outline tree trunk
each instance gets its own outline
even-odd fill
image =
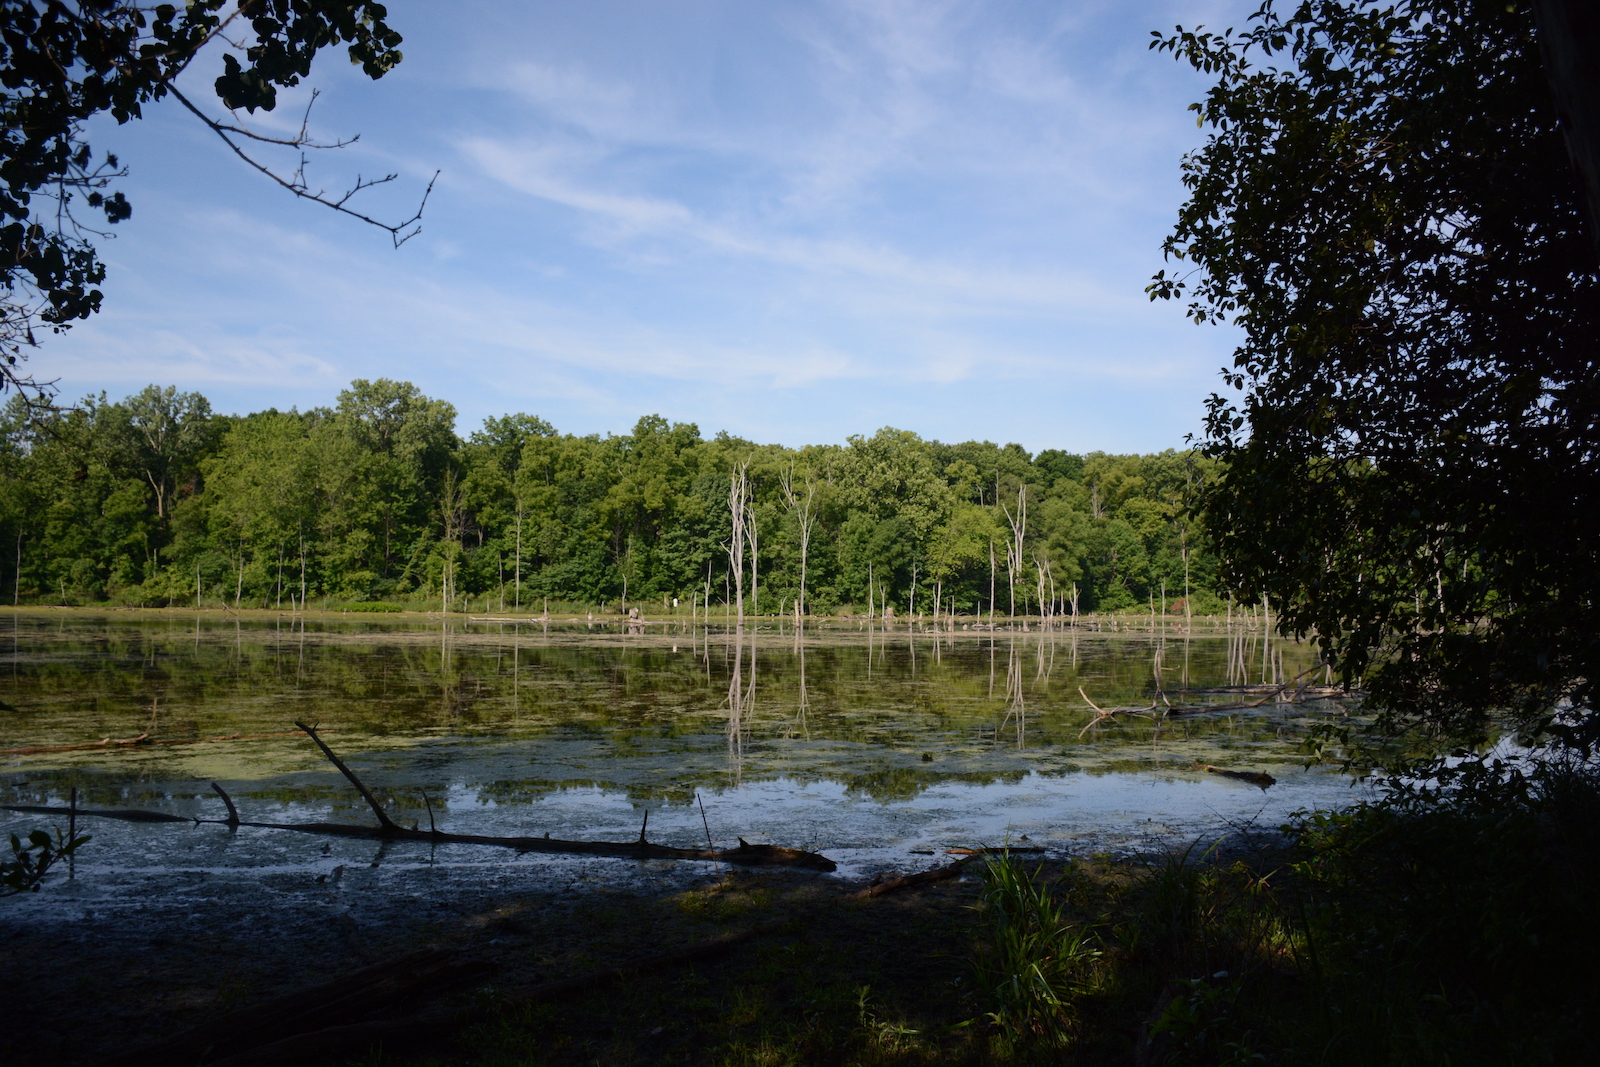
[[[1600,6],[1593,0],[1533,0],[1541,52],[1567,146],[1585,203],[1597,260],[1600,260]]]

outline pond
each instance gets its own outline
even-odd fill
[[[512,624],[461,618],[59,612],[0,616],[0,748],[48,747],[148,735],[149,744],[3,756],[0,790],[6,804],[61,804],[75,787],[82,807],[133,807],[220,819],[224,813],[210,782],[228,789],[248,821],[371,821],[359,796],[292,723],[313,722],[400,822],[456,832],[618,840],[635,838],[648,809],[651,841],[690,847],[746,839],[818,850],[839,864],[838,879],[933,864],[946,847],[1023,843],[1063,853],[1150,851],[1244,826],[1273,828],[1295,809],[1332,806],[1352,799],[1347,778],[1303,767],[1307,729],[1345,710],[1332,700],[1163,716],[1120,715],[1090,728],[1099,708],[1242,701],[1222,687],[1285,682],[1312,666],[1313,650],[1250,630],[1109,632],[1083,628],[981,631],[835,621],[804,628],[768,620],[742,633],[675,620],[631,633],[613,623]],[[233,881],[257,887],[360,875],[415,893],[415,872],[467,871],[478,885],[560,880],[574,885],[691,877],[707,864],[582,859],[480,848],[335,840],[265,830],[84,820],[95,841],[80,854],[71,886],[56,878],[28,909],[223,892]],[[1271,773],[1270,789],[1206,772],[1204,765]],[[4,812],[11,832],[52,818]]]

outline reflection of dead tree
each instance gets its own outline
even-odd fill
[[[735,649],[728,693],[729,718],[728,729],[729,756],[735,761],[735,772],[737,777],[742,759],[746,719],[752,713],[756,681],[756,646],[753,640],[751,648],[750,681],[748,689],[743,685],[742,634],[742,630],[735,635]]]
[[[222,798],[228,810],[228,819],[191,819],[162,812],[143,812],[131,809],[100,811],[77,810],[77,814],[116,818],[128,821],[168,822],[175,821],[280,830],[359,839],[495,846],[530,852],[591,855],[633,859],[677,859],[715,861],[748,866],[787,866],[823,871],[834,871],[835,863],[815,853],[772,845],[751,845],[740,839],[739,848],[722,850],[672,847],[647,842],[643,827],[636,842],[572,841],[541,837],[508,837],[462,834],[402,827],[394,822],[370,790],[320,738],[314,727],[296,723],[317,745],[329,761],[352,783],[371,809],[379,825],[373,826],[330,823],[267,823],[242,820],[232,799],[215,782],[212,787]],[[66,809],[33,809],[66,814]]]
[[[798,668],[798,711],[796,724],[805,740],[810,740],[808,718],[808,696],[805,651],[805,647],[797,628],[795,638],[795,648],[794,652]]]
[[[1025,727],[1026,711],[1022,679],[1021,658],[1018,656],[1013,642],[1008,648],[1007,691],[1007,708],[1005,717],[996,728],[996,741],[998,745],[1000,733],[1014,717],[1016,723],[1017,748],[1023,748],[1025,743]]]

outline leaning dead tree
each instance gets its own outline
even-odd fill
[[[331,763],[349,780],[373,812],[377,825],[330,823],[273,823],[242,820],[233,799],[215,782],[211,786],[223,801],[229,816],[225,819],[192,819],[167,813],[124,809],[75,809],[78,816],[105,817],[138,822],[185,822],[279,830],[359,839],[493,846],[524,852],[591,855],[628,859],[667,859],[713,861],[745,866],[783,866],[830,872],[836,869],[834,862],[816,853],[787,847],[746,843],[741,837],[737,849],[683,848],[647,842],[648,810],[637,841],[621,842],[563,840],[544,837],[510,837],[448,833],[433,827],[431,803],[428,799],[430,829],[408,828],[395,823],[371,791],[318,735],[314,727],[296,721],[295,725],[309,736]],[[50,814],[68,814],[67,808],[32,806],[5,806],[4,810]]]

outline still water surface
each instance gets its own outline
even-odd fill
[[[647,808],[652,841],[730,845],[736,836],[818,850],[840,863],[840,877],[917,864],[929,849],[1023,841],[1065,852],[1146,850],[1249,824],[1271,828],[1293,810],[1348,802],[1352,787],[1336,773],[1303,769],[1302,740],[1314,722],[1343,710],[1330,702],[1170,717],[1123,717],[1085,732],[1094,709],[1158,703],[1157,677],[1171,700],[1237,701],[1237,694],[1196,695],[1192,690],[1291,678],[1313,662],[1309,648],[1266,641],[1260,633],[942,632],[835,623],[803,632],[769,624],[746,634],[669,624],[634,634],[601,625],[531,626],[388,618],[375,620],[62,613],[0,615],[0,749],[148,736],[161,741],[292,731],[295,719],[315,723],[402,823],[428,825],[426,795],[440,830],[622,840],[635,836]],[[58,803],[76,786],[83,806],[130,806],[220,818],[212,780],[230,790],[247,820],[370,820],[354,791],[302,736],[0,756],[0,793],[11,803]],[[95,822],[70,894],[170,892],[233,877],[296,878],[359,860],[361,866],[451,863],[509,883],[568,869],[575,860],[480,849],[374,845],[218,827]],[[1268,790],[1205,773],[1197,764],[1270,772],[1279,782]],[[586,879],[640,878],[638,863],[583,860]],[[40,816],[1,816],[10,830],[39,824]]]

